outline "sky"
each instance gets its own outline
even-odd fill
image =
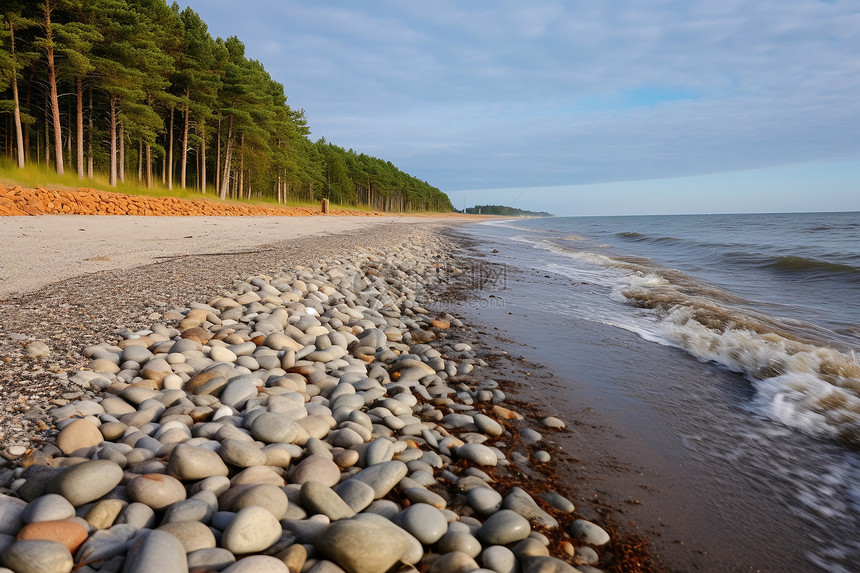
[[[669,1],[438,0],[419,2],[372,0],[182,0],[204,18],[213,37],[239,36],[248,57],[261,61],[273,78],[283,84],[291,107],[304,110],[314,139],[321,137],[337,145],[381,158],[447,192],[456,208],[478,204],[503,204],[562,215],[592,215],[823,211],[860,210],[860,3],[855,0],[691,0]]]

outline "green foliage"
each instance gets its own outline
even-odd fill
[[[496,215],[500,216],[517,217],[548,217],[553,215],[547,212],[535,212],[507,206],[495,205],[477,205],[474,207],[466,208],[464,212],[470,214]]]
[[[51,0],[53,39],[59,93],[73,95],[60,101],[64,162],[73,164],[74,149],[85,149],[86,158],[94,167],[92,185],[99,182],[114,160],[131,184],[143,188],[151,173],[151,186],[157,188],[159,181],[175,181],[180,168],[192,189],[205,192],[218,185],[226,198],[308,204],[327,198],[336,204],[383,211],[453,211],[449,198],[438,189],[403,172],[389,162],[322,141],[312,142],[304,111],[290,107],[282,84],[273,80],[261,62],[249,59],[239,38],[212,38],[205,23],[195,11],[159,0]],[[4,0],[0,14],[0,114],[10,110],[11,77],[17,77],[27,162],[37,164],[37,172],[47,184],[53,152],[52,119],[45,113],[48,84],[45,57],[46,40],[40,3],[23,0]],[[14,157],[15,140],[0,139],[0,152],[8,158]],[[8,39],[10,21],[15,27],[15,54]],[[73,108],[85,100],[82,120]],[[86,146],[76,146],[80,126]]]

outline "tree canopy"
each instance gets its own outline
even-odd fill
[[[549,217],[554,215],[547,212],[535,212],[507,206],[495,205],[478,205],[465,209],[464,212],[470,214],[496,215],[514,217]]]
[[[112,185],[132,177],[149,187],[159,181],[169,189],[176,185],[235,199],[272,198],[281,202],[329,199],[333,202],[388,211],[453,211],[449,198],[437,188],[402,171],[389,162],[329,143],[323,138],[313,141],[303,110],[290,107],[283,85],[272,79],[261,62],[248,58],[240,38],[212,38],[204,21],[195,11],[159,0],[45,0],[39,3],[20,0],[4,0],[0,21],[0,152],[22,165],[29,162],[77,171],[80,178],[93,177],[95,172],[108,174]]]

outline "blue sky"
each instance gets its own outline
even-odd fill
[[[305,110],[313,136],[385,159],[447,192],[456,206],[501,203],[563,215],[860,210],[860,4],[856,0],[823,2],[810,0],[630,1],[607,2],[478,0],[418,2],[390,1],[184,0],[205,19],[214,37],[236,35],[245,43],[247,56],[260,60],[275,79],[284,85],[291,106]]]

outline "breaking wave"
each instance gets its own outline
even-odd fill
[[[757,401],[762,413],[784,424],[814,435],[830,437],[860,447],[860,365],[853,350],[829,346],[822,331],[813,326],[783,321],[728,304],[736,298],[730,295],[712,296],[719,292],[709,288],[701,293],[691,293],[689,288],[680,288],[658,273],[644,273],[640,271],[626,277],[616,291],[628,304],[652,311],[652,332],[657,341],[682,348],[700,360],[714,362],[747,377],[757,390]]]
[[[766,266],[775,270],[788,273],[798,273],[806,275],[817,275],[821,276],[840,275],[844,276],[847,275],[860,277],[860,268],[851,265],[831,262],[817,259],[794,256],[783,256],[771,260]]]

